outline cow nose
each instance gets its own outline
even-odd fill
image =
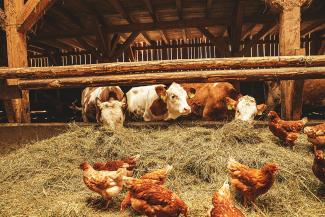
[[[185,107],[184,110],[185,113],[190,113],[191,112],[191,108],[189,107]]]

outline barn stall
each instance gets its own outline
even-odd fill
[[[48,1],[38,0],[18,1],[4,0],[3,4],[1,42],[1,66],[0,71],[2,104],[0,109],[1,121],[1,196],[8,199],[1,201],[1,213],[5,216],[27,215],[40,216],[139,216],[131,208],[124,212],[119,212],[119,204],[125,193],[119,196],[108,210],[104,210],[104,201],[86,188],[82,182],[82,174],[78,166],[83,161],[95,162],[141,154],[141,159],[134,176],[171,164],[175,167],[168,179],[167,186],[178,194],[190,208],[190,216],[206,216],[214,192],[218,190],[227,177],[227,162],[230,156],[249,166],[259,168],[266,162],[276,162],[280,168],[274,185],[270,191],[257,200],[257,209],[243,208],[238,197],[236,203],[247,216],[320,216],[325,213],[324,198],[324,187],[311,171],[314,155],[305,135],[301,135],[293,149],[284,146],[269,132],[265,121],[255,121],[254,126],[240,122],[209,122],[182,120],[170,122],[125,122],[126,128],[115,133],[91,124],[80,124],[80,115],[69,108],[72,103],[80,103],[81,89],[87,86],[120,85],[125,92],[134,86],[163,83],[209,82],[230,81],[243,93],[254,96],[259,103],[265,100],[264,81],[281,81],[282,98],[281,113],[284,119],[299,119],[305,116],[315,119],[307,124],[314,125],[322,122],[324,118],[323,108],[302,108],[302,87],[305,79],[325,79],[324,34],[324,2],[320,0],[306,1],[180,1],[112,1]],[[24,186],[22,191],[14,186]]]

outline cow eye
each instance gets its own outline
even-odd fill
[[[171,99],[176,99],[178,97],[175,95],[171,95]]]

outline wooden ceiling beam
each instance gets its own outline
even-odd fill
[[[216,45],[216,49],[217,49],[221,57],[222,56],[229,56],[228,46],[224,38],[215,37],[209,30],[203,27],[198,27],[199,31],[201,31],[201,33],[213,43]]]
[[[211,9],[213,4],[213,0],[206,0],[206,4],[205,13],[206,18],[210,18],[211,14]]]
[[[183,20],[183,4],[182,0],[176,0],[176,7],[178,16],[180,20]]]
[[[69,20],[81,29],[83,29],[84,31],[85,27],[84,24],[81,22],[79,18],[72,13],[70,12],[65,8],[60,5],[56,6],[54,6],[55,10],[56,11],[67,19]]]
[[[97,23],[101,25],[102,27],[107,28],[108,28],[108,26],[103,16],[91,3],[87,2],[87,0],[79,0],[90,13],[95,16]]]
[[[118,32],[122,33],[126,33],[138,31],[150,31],[170,29],[175,29],[192,28],[206,26],[204,27],[220,25],[221,26],[225,26],[230,24],[228,20],[213,19],[197,18],[195,19],[187,19],[180,21],[179,20],[173,21],[164,21],[157,23],[142,23],[122,25],[113,25],[106,29],[108,33],[114,33]],[[89,30],[70,32],[61,32],[54,34],[55,33],[47,34],[39,34],[37,38],[44,38],[48,39],[57,38],[74,38],[80,36],[89,36],[94,35],[95,29],[89,29]],[[265,22],[261,20],[253,24],[263,23],[270,24],[270,21]],[[250,23],[252,22],[247,22],[248,18],[244,18],[244,23]],[[271,24],[275,24],[272,21]],[[325,19],[321,20],[325,21]]]
[[[136,38],[140,33],[141,32],[133,32],[126,40],[121,46],[120,48],[116,50],[116,51],[113,56],[112,54],[111,60],[112,59],[116,59],[120,57],[124,51],[126,51],[134,41]]]
[[[237,56],[239,52],[240,47],[240,43],[241,39],[243,22],[244,8],[244,1],[242,0],[236,0],[235,2],[235,6],[232,15],[232,20],[230,28],[230,36],[231,48],[232,56]]]
[[[318,21],[316,22],[315,22],[308,26],[304,29],[301,32],[301,36],[304,36],[310,33],[311,33],[316,30],[323,27],[321,26],[324,26],[324,21]]]
[[[153,21],[153,23],[157,23],[161,21],[160,20],[151,2],[151,0],[143,0],[143,1],[145,4]],[[168,39],[166,35],[168,34],[163,30],[160,30],[159,32],[164,43],[167,44],[168,44]]]
[[[265,33],[266,33],[272,28],[276,25],[274,24],[266,24],[268,25],[264,25],[262,29],[256,34],[253,36],[252,40],[249,41],[248,44],[246,44],[244,48],[239,52],[239,56],[241,56],[250,49],[251,49],[251,47],[257,43],[263,36],[264,38]]]
[[[22,10],[21,14],[18,18],[18,23],[21,25],[18,27],[18,31],[23,33],[29,31],[34,25],[45,13],[45,11],[49,9],[56,1],[57,0],[28,0],[24,6]]]
[[[135,22],[129,14],[129,13],[125,8],[120,1],[121,0],[108,0],[111,5],[113,6],[116,11],[116,12],[120,13],[123,18],[127,20],[129,24],[135,24]],[[141,32],[141,33],[146,44],[151,45],[151,40],[147,33],[145,32]]]

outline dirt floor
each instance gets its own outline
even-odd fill
[[[313,160],[312,150],[303,134],[292,151],[289,147],[283,147],[275,137],[266,129],[257,129],[240,122],[231,122],[221,128],[183,127],[176,124],[167,128],[156,129],[126,129],[120,132],[114,133],[101,128],[72,126],[67,132],[53,138],[29,144],[2,156],[0,162],[0,216],[107,216],[116,217],[139,216],[130,209],[122,213],[118,211],[119,204],[124,195],[125,191],[117,198],[108,210],[104,210],[104,201],[97,194],[92,192],[83,184],[82,175],[79,164],[84,161],[94,162],[120,158],[141,153],[141,159],[134,176],[140,176],[146,172],[169,164],[173,165],[174,169],[168,179],[167,186],[172,189],[183,199],[190,209],[190,216],[195,217],[206,216],[207,211],[210,206],[213,193],[219,189],[227,178],[227,162],[230,156],[252,167],[260,167],[266,162],[276,162],[281,169],[277,174],[275,183],[269,192],[262,196],[257,201],[258,210],[243,209],[240,205],[240,199],[236,198],[238,206],[249,216],[325,216],[325,187],[313,174],[311,168]]]

